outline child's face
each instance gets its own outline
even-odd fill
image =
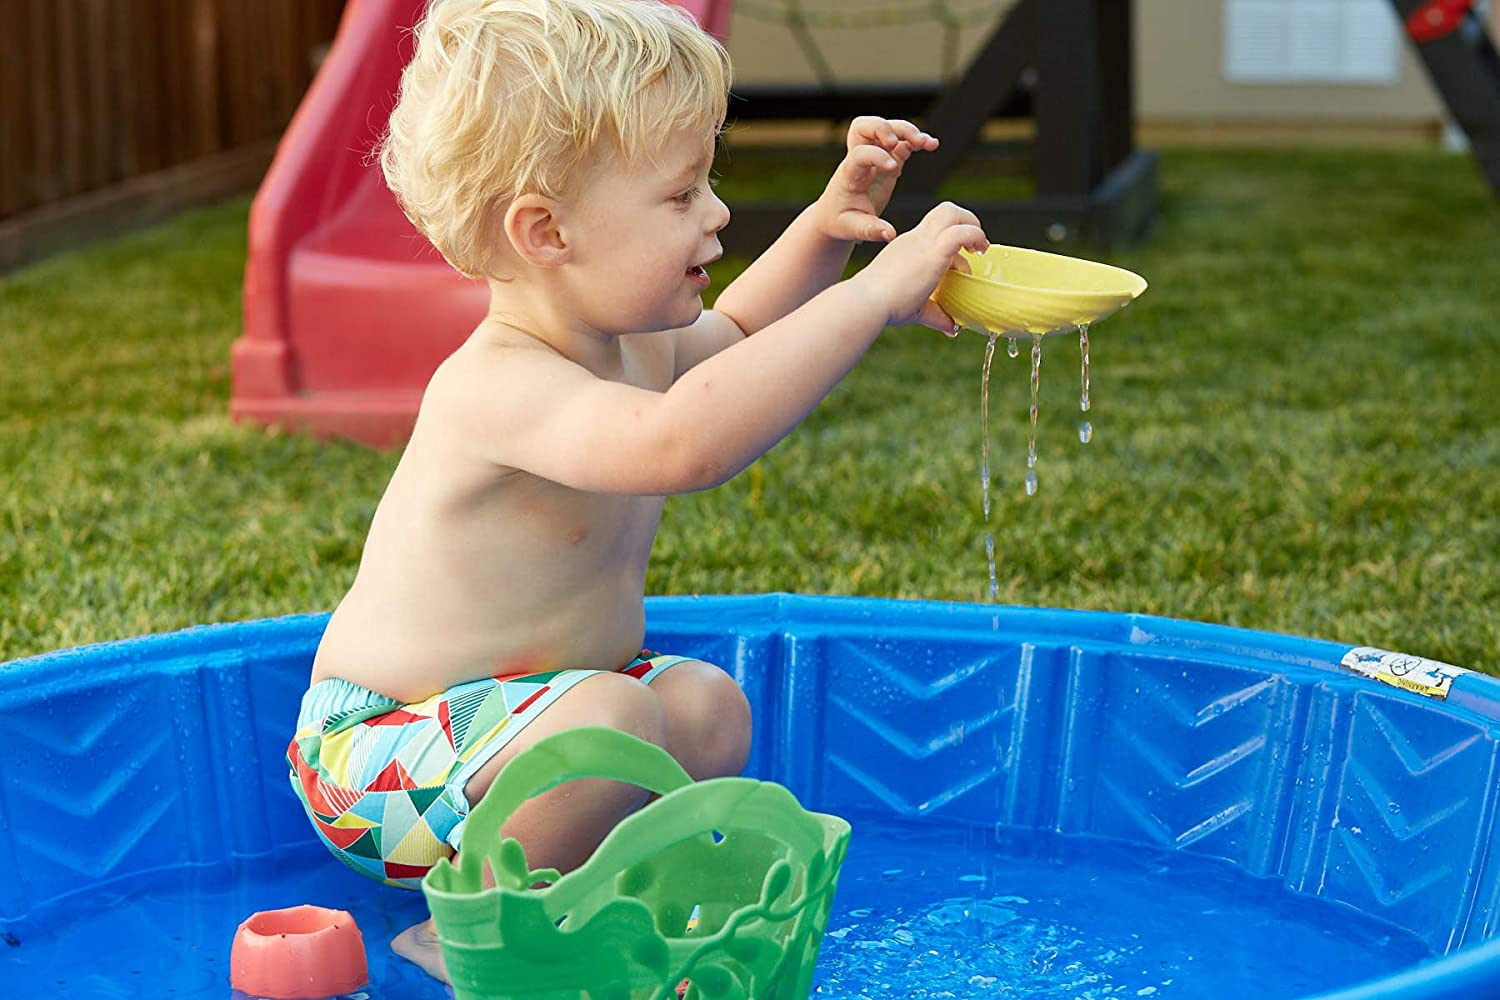
[[[709,182],[714,145],[712,136],[681,132],[671,134],[655,156],[624,164],[617,155],[592,164],[573,203],[568,239],[573,249],[569,281],[581,318],[594,329],[622,334],[679,328],[692,324],[702,312],[701,293],[710,284],[704,265],[718,259],[722,251],[716,234],[729,222],[729,210],[713,192]]]

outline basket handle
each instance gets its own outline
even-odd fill
[[[509,760],[466,822],[458,865],[461,877],[475,886],[480,885],[483,860],[498,849],[502,826],[527,800],[575,778],[605,778],[632,784],[662,795],[694,783],[692,778],[665,749],[622,731],[598,726],[566,730],[541,739]]]

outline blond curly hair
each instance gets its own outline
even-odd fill
[[[398,101],[377,150],[385,180],[409,218],[454,267],[471,278],[492,276],[498,218],[512,199],[526,192],[561,198],[585,157],[600,148],[629,160],[655,152],[667,135],[679,129],[700,130],[707,136],[723,128],[731,73],[727,52],[682,9],[660,0],[434,0],[415,29],[416,53],[402,74]]]

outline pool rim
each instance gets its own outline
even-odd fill
[[[794,612],[812,612],[811,623],[832,620],[891,625],[892,616],[925,621],[919,632],[934,635],[989,631],[1010,636],[1026,633],[1189,652],[1198,657],[1270,666],[1292,678],[1373,684],[1384,693],[1423,703],[1435,700],[1362,677],[1339,663],[1346,652],[1364,645],[1155,615],[1042,607],[775,593],[771,594],[668,596],[646,598],[647,628],[713,627],[732,620],[736,632],[777,632],[806,620]],[[269,651],[290,655],[305,651],[330,618],[326,611],[203,625],[86,645],[0,662],[0,711],[5,707],[7,691],[23,684],[35,698],[39,685],[45,694],[63,694],[151,663],[156,670],[195,670],[216,663],[264,659]],[[1500,937],[1462,948],[1385,977],[1304,1000],[1374,1000],[1388,998],[1436,1000],[1500,982]],[[1443,707],[1449,712],[1488,724],[1500,724],[1500,679],[1470,670],[1455,678]],[[87,664],[87,672],[70,669]]]

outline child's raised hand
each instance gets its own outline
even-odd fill
[[[881,217],[906,160],[917,150],[931,151],[938,147],[939,140],[903,120],[890,120],[875,116],[861,116],[852,122],[847,139],[847,153],[817,203],[824,233],[832,239],[851,241],[890,241],[896,237],[896,229]]]
[[[953,336],[957,331],[954,321],[930,297],[945,273],[952,267],[967,271],[967,263],[957,254],[961,248],[981,253],[990,246],[978,219],[972,212],[950,202],[944,202],[931,210],[917,226],[895,238],[851,281],[861,282],[870,294],[886,304],[888,311],[887,325],[918,323]]]

